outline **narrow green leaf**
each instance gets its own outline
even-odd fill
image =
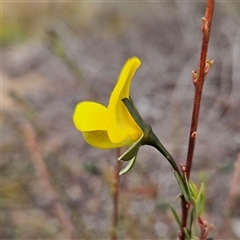
[[[180,229],[181,227],[181,222],[179,217],[174,207],[169,203],[169,206],[176,221],[179,227]]]
[[[135,157],[131,159],[126,167],[122,170],[121,170],[119,174],[120,176],[126,173],[131,170],[135,162],[136,158],[136,155]]]
[[[191,196],[195,197],[193,198],[196,199],[197,193],[197,188],[195,184],[191,181],[190,180],[189,185],[191,193]]]
[[[176,200],[180,199],[182,197],[182,193],[179,193],[176,198]]]
[[[174,171],[174,174],[177,181],[184,197],[187,202],[190,202],[190,199],[185,187],[181,177],[179,175],[177,171]]]
[[[200,199],[200,197],[202,189],[202,183],[201,186],[197,193],[196,200],[197,203],[199,203]]]
[[[192,229],[195,218],[194,210],[192,209],[190,217],[190,227],[191,235],[193,230],[194,229]]]
[[[204,194],[204,184],[201,184],[201,186],[199,190],[196,195],[197,195],[195,199],[195,203],[196,215],[199,216],[203,213],[204,209],[204,203],[205,199]]]
[[[197,205],[195,204],[193,207],[192,212],[193,210],[193,215],[194,219],[196,219],[198,215],[199,216],[198,212],[199,214],[199,209]]]
[[[203,211],[204,213],[205,203],[205,188],[203,183],[202,182],[199,192],[200,192],[199,207],[199,215],[202,215]]]
[[[190,196],[190,200],[193,205],[197,204],[196,203],[196,201],[194,197],[192,196]]]
[[[187,175],[188,174],[184,173],[184,181],[188,195],[191,197],[191,192],[189,184],[189,179],[188,181]]]
[[[191,240],[191,237],[188,230],[185,228],[183,228],[185,235],[187,239],[187,240]]]

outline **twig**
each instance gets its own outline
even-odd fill
[[[193,72],[193,83],[195,88],[193,108],[191,124],[189,139],[188,150],[186,162],[186,171],[187,177],[189,180],[191,170],[196,138],[197,133],[197,129],[199,117],[200,106],[202,94],[203,85],[204,83],[205,77],[209,70],[212,63],[211,61],[206,61],[207,57],[208,45],[210,36],[212,19],[214,6],[214,0],[207,0],[205,15],[202,19],[202,30],[203,32],[200,59],[198,70]],[[180,240],[185,240],[184,228],[186,228],[188,212],[187,204],[184,198],[182,198],[182,226],[180,236],[179,235]]]
[[[195,87],[195,91],[193,109],[191,125],[189,140],[188,151],[186,165],[186,169],[187,177],[189,178],[191,170],[193,156],[194,150],[197,131],[198,120],[199,118],[200,104],[202,95],[202,91],[205,78],[206,75],[209,70],[211,64],[210,60],[206,65],[206,60],[210,35],[212,18],[214,5],[214,0],[207,0],[207,5],[205,15],[206,16],[202,18],[202,28],[203,34],[201,52],[200,58],[199,67],[197,71],[193,72],[193,83]]]
[[[213,229],[214,225],[212,224],[209,225],[208,222],[203,220],[199,217],[198,218],[198,223],[200,227],[201,230],[201,234],[199,240],[207,240],[207,236],[209,232]]]
[[[117,238],[117,232],[118,216],[118,212],[119,194],[119,184],[120,178],[119,173],[121,169],[122,162],[121,161],[117,161],[116,166],[114,172],[113,189],[113,208],[112,225],[112,231],[111,240],[116,240]],[[121,150],[119,149],[117,149],[117,159],[121,154]]]
[[[58,196],[57,193],[51,184],[50,176],[48,170],[42,157],[38,146],[35,134],[35,132],[31,123],[26,123],[23,127],[23,132],[26,142],[26,146],[30,154],[30,156],[39,178],[43,184],[46,191],[50,194],[53,207],[55,213],[62,225],[66,238],[70,240],[74,240],[74,229],[73,225],[70,220],[63,208],[61,204]]]
[[[119,194],[119,184],[120,178],[119,173],[121,169],[121,165],[122,165],[121,161],[117,161],[116,166],[114,171],[113,188],[113,208],[112,223],[111,240],[117,240],[117,232],[118,216],[118,212]],[[117,159],[121,154],[121,149],[117,149]]]

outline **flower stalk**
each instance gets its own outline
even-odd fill
[[[130,163],[127,167],[127,169],[122,173],[125,173],[130,170],[134,163],[140,146],[145,145],[149,145],[156,148],[168,161],[176,172],[181,176],[182,175],[175,161],[168,151],[166,149],[159,140],[153,131],[150,125],[144,121],[135,106],[131,98],[124,98],[122,100],[125,106],[132,117],[136,123],[141,129],[143,133],[143,135],[135,145],[134,145],[119,158],[119,160],[130,161]]]

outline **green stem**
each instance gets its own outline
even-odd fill
[[[161,143],[157,137],[152,130],[151,126],[143,121],[142,117],[141,117],[136,108],[133,102],[130,97],[128,98],[123,98],[122,101],[125,106],[137,124],[142,130],[144,135],[142,140],[141,145],[150,145],[156,148],[168,161],[176,172],[182,177],[182,173],[180,171],[173,158]]]
[[[148,141],[148,144],[154,147],[166,158],[173,168],[179,175],[180,176],[182,176],[182,174],[177,165],[174,159],[162,144],[157,137],[153,131],[152,130],[149,134],[149,136],[151,140],[150,144]]]

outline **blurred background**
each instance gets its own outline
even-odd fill
[[[205,13],[205,1],[189,2],[176,1],[162,2],[59,2],[55,1],[35,2],[4,2],[2,4],[2,122],[1,134],[2,138],[1,148],[2,156],[1,167],[2,189],[1,199],[2,239],[74,239],[109,239],[109,233],[111,229],[113,168],[116,166],[117,150],[105,151],[92,148],[85,143],[81,133],[76,130],[72,122],[73,109],[78,102],[85,100],[97,101],[107,105],[109,97],[119,73],[126,59],[132,56],[137,56],[143,61],[132,82],[131,95],[138,109],[145,121],[151,124],[156,134],[178,163],[185,163],[193,100],[193,90],[191,71],[197,69],[201,43],[201,18]],[[199,187],[201,182],[206,183],[206,209],[203,218],[216,226],[210,235],[218,239],[240,239],[240,94],[240,2],[216,1],[208,58],[214,59],[214,63],[207,77],[204,88],[195,153],[191,177]],[[144,146],[140,150],[136,164],[132,170],[121,178],[119,239],[177,239],[178,228],[168,207],[168,201],[180,211],[180,203],[176,198],[179,192],[171,167],[152,147]]]

